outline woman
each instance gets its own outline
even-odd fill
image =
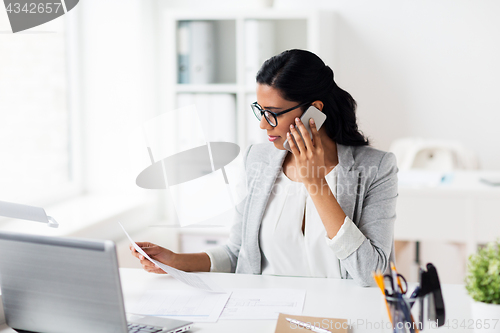
[[[337,86],[332,70],[318,57],[310,52],[296,49],[286,51],[267,60],[257,74],[257,102],[251,106],[274,146],[267,144],[252,145],[245,154],[248,195],[239,208],[239,212],[226,245],[197,254],[178,254],[150,243],[138,243],[149,255],[162,262],[185,271],[214,271],[259,274],[345,278],[352,278],[364,286],[373,285],[372,272],[379,269],[385,272],[393,255],[393,230],[397,192],[397,169],[394,155],[371,148],[357,127],[355,113],[356,103],[348,93]],[[328,116],[320,130],[316,129],[314,121],[309,119],[312,136],[311,140],[299,118],[312,105]],[[141,256],[131,247],[132,253],[140,259],[145,271],[164,273]],[[282,146],[286,139],[290,144],[291,153]],[[299,130],[304,136],[300,139]]]

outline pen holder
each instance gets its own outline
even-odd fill
[[[418,328],[419,328],[418,323],[416,323],[411,312],[412,305],[415,300],[409,301],[403,294],[399,293],[394,294],[385,296],[389,314],[389,317],[391,321],[394,333],[415,333],[419,331]]]

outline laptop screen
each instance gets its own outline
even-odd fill
[[[116,255],[115,244],[110,241],[87,240],[28,235],[0,232],[0,277],[2,296],[7,324],[12,328],[30,331],[59,332],[91,332],[122,333],[127,332],[127,326]]]

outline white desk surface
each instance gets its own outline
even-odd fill
[[[495,186],[489,185],[481,181],[482,178],[493,179],[500,179],[500,171],[492,170],[458,170],[445,173],[436,172],[436,174],[447,174],[450,178],[449,180],[443,183],[429,185],[413,183],[411,184],[400,180],[399,191],[405,193],[417,193],[426,192],[431,195],[450,194],[458,192],[461,194],[466,193],[493,195],[500,195],[500,186]],[[399,171],[400,177],[402,176],[407,180],[412,177],[413,174],[421,175],[421,171]]]
[[[394,233],[396,240],[417,241],[437,241],[466,243],[468,254],[474,253],[478,244],[492,241],[500,237],[500,186],[492,186],[479,181],[483,177],[500,179],[500,171],[474,170],[476,171],[455,171],[450,181],[432,187],[411,185],[402,183],[399,186],[399,194],[396,211],[397,217]],[[411,176],[411,170],[404,173]]]
[[[371,322],[374,326],[376,322],[387,321],[386,311],[379,288],[363,288],[358,286],[351,280],[345,280],[318,278],[302,278],[236,274],[216,273],[203,273],[210,274],[212,279],[228,289],[235,288],[290,288],[307,289],[306,298],[303,311],[303,315],[311,316],[349,319],[354,324]],[[123,291],[126,303],[138,301],[144,291],[162,289],[188,289],[191,288],[166,275],[159,275],[151,274],[139,269],[125,269],[120,269]],[[464,320],[468,325],[470,317],[470,303],[463,285],[442,285],[446,311],[446,318],[450,323],[450,328],[426,329],[425,332],[439,331],[462,332],[472,332],[472,330],[463,329],[459,326]],[[220,320],[216,323],[196,323],[190,332],[234,332],[243,333],[248,332],[271,333],[275,331],[276,320]],[[375,329],[367,324],[354,327],[353,332],[390,332],[390,330]],[[0,328],[0,333],[15,332],[3,324]],[[455,319],[458,327],[451,328]]]

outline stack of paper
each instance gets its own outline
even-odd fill
[[[221,316],[221,319],[233,320],[234,319],[260,319],[277,319],[280,313],[284,312],[292,314],[300,314],[302,313],[306,292],[305,290],[291,289],[234,289],[230,298]]]
[[[196,322],[215,322],[219,319],[224,320],[256,320],[277,319],[280,313],[284,312],[297,315],[302,313],[305,298],[306,290],[286,289],[236,289],[226,293],[216,293],[197,290],[150,290],[144,293],[140,301],[127,309],[131,313],[146,315],[163,316],[176,319],[190,320]]]
[[[221,314],[231,294],[232,293],[214,293],[197,290],[150,290],[145,292],[138,303],[127,309],[131,313],[145,315],[160,316],[196,322],[216,322]]]

